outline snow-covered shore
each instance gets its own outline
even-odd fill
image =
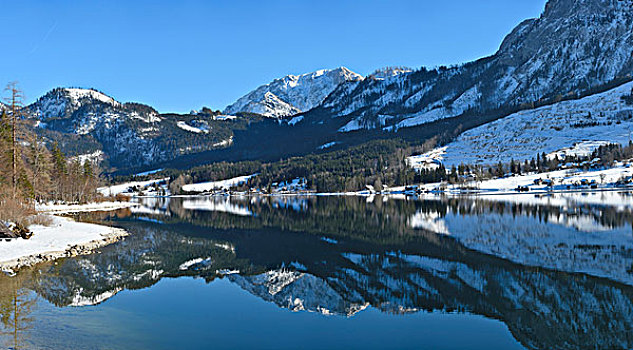
[[[52,204],[54,203],[40,204],[36,205],[36,210],[39,212],[57,214],[98,211],[108,211],[133,207],[138,205],[139,203],[114,201],[116,202],[105,202],[81,204]]]
[[[20,238],[8,241],[4,240],[0,241],[0,269],[4,271],[14,270],[41,262],[54,260],[59,258],[87,254],[98,248],[115,242],[128,235],[126,231],[121,229],[100,225],[77,222],[69,218],[51,216],[52,226],[33,225],[28,228],[34,233],[33,237],[27,240]]]
[[[40,215],[50,216],[51,226],[33,225],[29,227],[33,234],[31,238],[27,240],[20,238],[8,240],[0,240],[0,271],[10,271],[42,262],[54,260],[65,257],[87,254],[98,248],[111,244],[128,235],[127,231],[117,228],[101,225],[77,222],[70,218],[55,216],[61,214],[97,211],[107,211],[133,207],[139,204],[128,202],[102,202],[78,205],[72,204],[37,204],[36,209]]]

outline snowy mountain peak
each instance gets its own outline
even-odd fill
[[[73,101],[79,102],[83,99],[89,99],[96,100],[113,105],[119,105],[119,103],[109,96],[103,93],[93,89],[68,88],[63,90],[65,90]]]
[[[320,70],[310,73],[299,75],[290,75],[277,79],[266,85],[261,86],[241,98],[225,109],[224,114],[233,114],[241,112],[248,112],[261,114],[268,117],[281,118],[307,111],[322,103],[325,98],[338,86],[342,83],[352,81],[359,81],[364,78],[344,67],[330,70]]]
[[[36,102],[29,106],[29,109],[39,118],[43,120],[53,118],[63,118],[69,116],[84,105],[96,103],[102,103],[114,107],[119,107],[121,104],[108,95],[94,89],[68,88],[55,88],[39,98]]]

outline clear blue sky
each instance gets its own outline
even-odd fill
[[[384,66],[403,65],[412,67],[446,65],[468,61],[495,53],[505,35],[523,19],[540,16],[546,0],[383,0],[331,0],[309,1],[292,0],[224,1],[47,1],[4,1],[0,10],[0,41],[3,51],[0,57],[0,84],[18,80],[29,102],[56,86],[95,87],[122,101],[135,101],[149,104],[164,112],[185,112],[205,106],[221,109],[252,89],[277,77],[343,66],[364,75]]]

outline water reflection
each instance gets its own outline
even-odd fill
[[[82,214],[79,219],[115,223],[134,233],[125,240],[105,248],[98,254],[70,259],[24,271],[15,278],[3,278],[2,321],[7,331],[14,325],[15,333],[28,333],[30,299],[37,295],[60,307],[98,305],[121,291],[146,288],[166,277],[194,276],[209,281],[224,278],[266,301],[294,311],[306,311],[351,317],[370,306],[392,315],[428,311],[472,313],[503,321],[517,340],[526,348],[629,348],[633,346],[633,257],[631,195],[611,192],[609,199],[614,205],[581,194],[539,198],[531,197],[472,199],[398,199],[383,197],[218,197],[145,199],[141,207],[110,213]],[[11,300],[20,300],[24,307],[14,313],[18,322],[11,321]]]

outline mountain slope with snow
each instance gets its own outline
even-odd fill
[[[297,76],[291,75],[275,80],[268,84],[261,86],[239,99],[233,104],[227,107],[223,113],[228,114],[234,114],[240,112],[247,112],[260,114],[268,117],[279,118],[290,116],[301,112],[305,112],[317,106],[341,83],[360,80],[364,78],[344,67],[330,70],[322,70]]]
[[[578,100],[566,101],[535,109],[522,111],[509,116],[464,132],[458,138],[441,149],[419,156],[410,158],[413,164],[431,164],[430,159],[440,160],[448,167],[462,163],[488,165],[515,160],[521,161],[535,157],[543,152],[548,154],[557,151],[585,155],[590,154],[593,150],[606,143],[629,143],[633,129],[633,106],[624,100],[633,93],[633,81],[606,92],[586,97]]]

